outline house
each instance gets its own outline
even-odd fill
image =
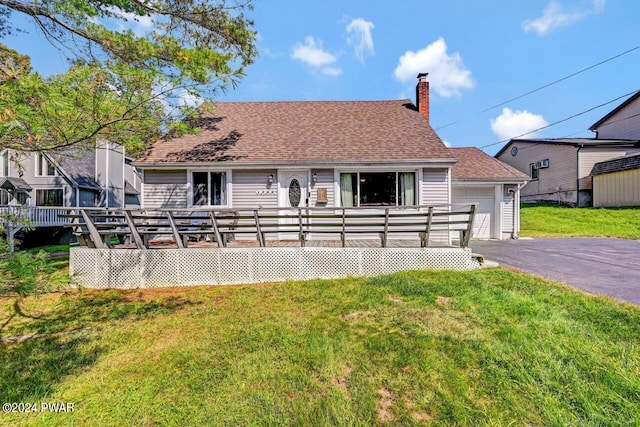
[[[519,207],[520,203],[519,196],[520,190],[529,179],[528,175],[488,155],[477,148],[451,148],[452,154],[459,160],[452,168],[452,200],[457,203],[477,203],[477,209],[474,224],[473,237],[481,239],[493,238],[500,239],[517,237],[520,229]]]
[[[613,159],[595,164],[591,172],[593,183],[593,207],[609,207],[640,206],[640,153]]]
[[[125,156],[123,146],[103,141],[98,143],[95,149],[82,152],[76,149],[61,150],[54,152],[26,153],[9,150],[0,151],[0,211],[14,210],[19,207],[21,212],[29,218],[33,227],[60,227],[69,221],[62,215],[65,211],[54,209],[58,207],[123,207],[127,204],[138,205],[140,182],[138,173]]]
[[[596,133],[596,139],[640,140],[640,91],[637,92],[604,116],[588,129]]]
[[[591,206],[593,197],[592,170],[595,164],[619,157],[640,153],[640,90],[588,128],[597,134],[595,138],[553,138],[531,139],[511,139],[494,157],[529,175],[531,180],[522,190],[521,196],[522,202],[549,202],[582,207]]]
[[[157,142],[133,164],[142,170],[142,205],[143,209],[210,207],[242,209],[267,208],[295,209],[301,207],[380,207],[448,204],[452,203],[478,201],[490,191],[493,202],[480,204],[492,218],[476,231],[484,237],[500,238],[512,232],[502,222],[515,223],[512,218],[495,207],[502,206],[505,188],[514,190],[514,199],[526,177],[476,153],[448,149],[429,124],[429,84],[426,73],[420,73],[416,90],[416,106],[409,99],[385,101],[278,102],[218,102],[200,117],[201,133]],[[483,160],[496,174],[472,176],[474,169],[464,160],[459,179],[452,179],[452,170],[459,157]]]
[[[521,191],[521,202],[548,202],[583,207],[592,205],[592,186],[591,171],[595,163],[617,157],[640,152],[639,140],[596,139],[580,138],[559,138],[557,139],[513,139],[498,152],[495,157],[530,176],[530,181]]]

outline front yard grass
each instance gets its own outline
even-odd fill
[[[371,278],[294,282],[272,285],[181,288],[125,291],[71,291],[26,298],[23,305],[28,316],[16,317],[0,332],[5,340],[0,343],[0,402],[74,402],[74,413],[0,414],[1,425],[426,425],[640,425],[640,308],[586,295],[567,287],[503,269],[466,272],[408,272]],[[13,311],[10,299],[0,299],[0,318],[7,318]],[[20,340],[6,341],[8,337],[24,337]]]
[[[573,208],[554,205],[536,204],[521,204],[521,236],[536,237],[610,237],[634,239],[640,239],[640,207],[630,208]]]

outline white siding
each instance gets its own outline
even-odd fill
[[[124,149],[121,145],[104,140],[99,140],[96,147],[96,179],[100,185],[105,190],[101,195],[103,199],[101,205],[112,208],[117,207],[124,207],[125,202],[124,187]]]
[[[144,170],[143,181],[143,198],[142,203],[144,208],[148,209],[171,208],[180,208],[187,207],[188,193],[187,174],[185,170],[162,171],[156,170]]]
[[[503,190],[502,207],[502,231],[503,235],[510,235],[514,230],[514,203],[515,193],[509,193],[506,187],[504,192]],[[515,189],[515,187],[511,187]]]
[[[310,187],[310,206],[315,207],[328,207],[335,206],[334,173],[333,169],[326,169],[322,170],[312,170],[310,174],[317,173],[318,178],[316,183],[312,183]],[[326,189],[327,193],[327,203],[318,203],[317,200],[318,189]]]
[[[473,238],[488,239],[494,237],[495,221],[497,218],[495,211],[495,186],[457,186],[453,188],[453,197],[452,202],[458,204],[477,204],[477,208],[474,220],[472,235]]]
[[[277,172],[274,168],[267,170],[232,170],[232,184],[231,189],[232,195],[231,202],[233,208],[238,209],[273,208],[278,206],[278,187]],[[273,173],[274,179],[272,184],[268,184],[268,176]]]
[[[445,204],[449,203],[449,169],[424,169],[423,172],[422,199],[421,204],[426,205]]]
[[[593,205],[596,207],[640,206],[640,170],[636,169],[599,175],[593,176]]]

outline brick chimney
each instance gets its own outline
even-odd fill
[[[421,114],[425,117],[428,123],[429,121],[429,83],[427,80],[428,73],[419,73],[417,77],[418,81],[416,88],[416,105]]]

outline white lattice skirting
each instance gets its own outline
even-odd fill
[[[406,270],[436,269],[468,270],[479,268],[478,262],[472,258],[470,248],[323,248],[316,247],[294,248],[254,248],[160,249],[149,250],[129,249],[97,249],[76,247],[70,249],[70,274],[74,285],[89,288],[117,288],[124,289],[181,286],[242,284],[357,276],[372,276]]]

